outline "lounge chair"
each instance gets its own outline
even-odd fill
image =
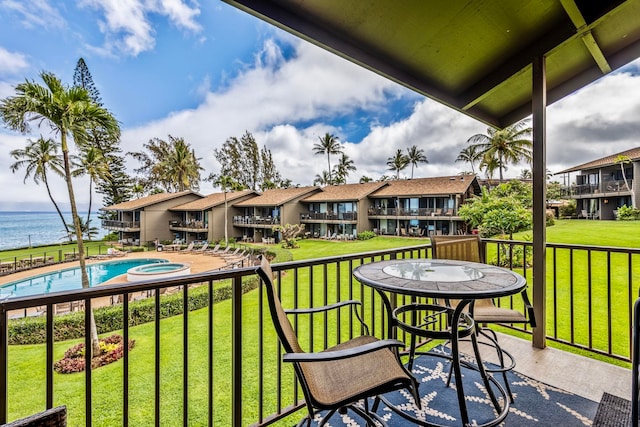
[[[181,253],[191,253],[193,251],[194,247],[194,242],[192,242],[187,246],[188,247],[179,251]]]
[[[219,252],[220,244],[216,244],[213,248],[214,249],[208,249],[204,251],[202,251],[202,254],[207,255],[212,255],[218,252]]]
[[[208,242],[205,242],[203,246],[202,247],[198,249],[195,249],[191,252],[196,253],[203,253],[207,250],[208,246]]]
[[[107,255],[111,257],[123,257],[127,255],[129,253],[125,251],[121,251],[115,248],[108,248],[107,251]]]
[[[224,250],[220,251],[220,250],[213,252],[215,251],[209,251],[205,252],[206,255],[217,256],[221,256],[228,253],[231,248],[231,246],[226,246]]]
[[[236,248],[234,252],[228,253],[221,253],[220,256],[224,259],[231,259],[238,256],[241,249],[240,250],[240,247]]]

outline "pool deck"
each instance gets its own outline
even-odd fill
[[[185,262],[191,264],[191,273],[195,274],[207,271],[218,269],[225,266],[225,260],[217,256],[210,256],[196,253],[162,252],[148,251],[150,252],[131,252],[123,257],[112,257],[105,259],[86,259],[87,264],[93,264],[118,260],[134,259],[139,258],[155,258],[164,259],[170,262]],[[18,280],[24,279],[42,274],[64,270],[75,267],[79,267],[79,261],[73,261],[51,265],[47,265],[40,267],[5,275],[0,277],[0,286]],[[94,299],[91,304],[95,307],[103,306],[112,304],[109,297]],[[127,275],[123,274],[100,285],[102,286],[117,283],[127,283]],[[9,313],[10,316],[15,315],[19,316],[21,313]]]

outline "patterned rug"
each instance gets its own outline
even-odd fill
[[[566,427],[591,426],[598,407],[598,403],[563,390],[540,382],[512,370],[506,374],[515,399],[502,426],[522,427],[535,426],[539,427],[558,426]],[[450,364],[446,358],[424,355],[415,360],[413,372],[419,380],[422,409],[417,408],[411,395],[403,390],[384,395],[392,404],[420,420],[444,426],[460,426],[461,422],[454,380],[448,388],[446,385]],[[496,417],[489,396],[477,371],[463,368],[463,381],[470,421],[472,425],[481,425]],[[325,426],[329,427],[347,426],[354,427],[366,425],[361,418],[349,411],[346,415],[335,414]],[[407,426],[411,424],[382,404],[376,412],[392,427]],[[502,383],[502,374],[494,376]]]

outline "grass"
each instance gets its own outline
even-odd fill
[[[258,340],[262,338],[264,365],[262,380],[267,399],[264,403],[263,416],[276,411],[275,390],[282,389],[283,406],[289,405],[293,381],[290,367],[284,368],[282,384],[276,383],[278,349],[272,328],[264,328],[264,335],[260,337],[261,322],[271,322],[267,317],[260,318],[260,293],[253,291],[243,297],[243,426],[256,421],[259,416],[258,388]],[[607,307],[613,303],[630,300],[627,272],[615,270],[611,279],[613,294],[609,296],[601,290],[603,282],[592,279],[590,291],[585,271],[573,271],[574,290],[562,287],[556,297],[558,309],[549,308],[547,314],[550,333],[555,322],[558,333],[567,334],[573,327],[578,342],[589,342],[587,331],[589,308],[598,316],[607,314]],[[9,350],[9,418],[14,419],[44,409],[45,354],[43,345],[28,346],[11,346]],[[155,372],[154,323],[131,328],[130,335],[137,342],[130,359],[129,424],[139,426],[153,425],[153,408]],[[161,426],[181,425],[182,421],[182,347],[182,316],[161,320]],[[547,230],[547,240],[551,242],[608,246],[640,247],[637,236],[640,231],[640,222],[611,222],[567,220],[558,222]],[[207,348],[206,337],[208,308],[189,314],[189,425],[205,425],[207,405]],[[215,305],[214,345],[214,424],[229,425],[231,412],[230,391],[232,387],[231,366],[228,350],[231,346],[231,302],[225,301]],[[93,397],[92,402],[93,426],[121,425],[122,361],[92,371]],[[300,248],[291,251],[295,260],[339,255],[427,243],[429,239],[413,239],[393,237],[377,237],[373,240],[342,242],[315,240],[300,240]],[[55,373],[55,404],[66,404],[69,408],[69,426],[84,425],[84,374],[63,375]],[[370,302],[372,295],[367,289],[357,286],[351,296],[349,285],[349,272],[342,268],[338,277],[335,269],[313,268],[314,282],[322,283],[325,273],[329,283],[340,283],[340,289],[331,289],[328,296],[329,302],[352,297]],[[298,276],[297,300],[301,306],[324,303],[324,286],[317,286],[310,291],[303,285],[308,284],[311,270],[301,269]],[[326,321],[331,325],[344,324],[346,317],[340,319],[322,319],[312,323],[306,320],[299,323],[301,335],[305,336],[312,328],[319,338],[323,336],[322,324]],[[556,273],[559,282],[569,283],[568,253],[558,253],[557,260],[560,267]],[[629,328],[627,315],[612,318],[613,335],[627,337]],[[592,278],[601,278],[607,265],[607,260],[592,254]],[[284,306],[293,306],[293,275],[284,275],[282,288],[292,290],[282,297]],[[55,359],[59,359],[68,347],[79,341],[55,343]],[[596,321],[594,338],[597,344],[609,335]],[[377,311],[368,311],[366,321],[380,327]],[[566,313],[571,297],[577,309],[570,317]],[[620,339],[620,352],[628,351],[628,340]],[[323,346],[323,339],[316,339],[314,349]],[[292,425],[291,418],[277,425]],[[340,332],[341,336],[349,332],[346,326]],[[627,308],[621,305],[618,310],[624,314]],[[522,239],[527,233],[522,233],[513,238]],[[612,259],[613,264],[625,259]],[[550,270],[548,281],[554,279]],[[329,343],[337,338],[330,335]],[[586,258],[573,261],[587,262]],[[283,251],[274,245],[273,250]]]

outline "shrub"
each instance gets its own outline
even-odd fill
[[[360,240],[368,240],[373,238],[377,236],[376,235],[373,231],[367,230],[357,234],[357,239]]]
[[[562,218],[568,218],[575,217],[576,215],[576,201],[577,200],[573,199],[572,200],[564,202],[559,208],[559,216]]]
[[[46,336],[46,316],[39,317],[28,317],[10,320],[8,328],[8,338],[9,344],[41,344],[45,342]],[[54,341],[61,341],[80,338],[84,336],[84,312],[75,312],[54,317]],[[99,334],[115,331],[123,328],[123,309],[122,304],[98,308],[93,310],[96,324]],[[155,298],[149,298],[129,303],[129,327],[155,321]],[[183,314],[183,291],[175,294],[161,296],[160,305],[160,314],[161,318]],[[209,299],[208,286],[201,286],[189,290],[188,305],[188,310],[192,311],[207,307]],[[227,285],[214,289],[213,294],[214,303],[230,299],[232,295],[232,285]],[[242,293],[246,293],[257,288],[260,281],[255,277],[250,277],[243,280]]]
[[[617,209],[617,220],[640,220],[640,209],[632,207],[627,207],[625,204]]]
[[[122,335],[113,335],[99,340],[100,354],[92,356],[91,365],[93,369],[115,362],[124,356],[124,348]],[[54,370],[61,374],[80,372],[85,370],[85,343],[79,343],[66,351],[62,359],[54,363]],[[135,345],[135,340],[129,339],[128,346],[129,352]]]

